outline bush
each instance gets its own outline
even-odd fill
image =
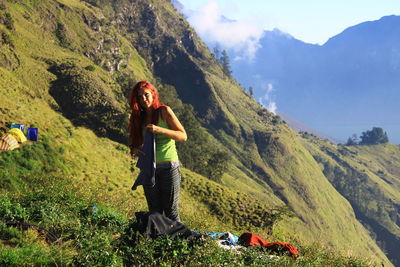
[[[89,71],[93,71],[97,68],[93,65],[89,65],[84,68]]]
[[[56,36],[59,41],[60,46],[64,47],[66,48],[70,46],[72,42],[71,43],[69,36],[68,38],[68,33],[66,28],[65,27],[63,23],[58,22],[56,26],[55,33]]]
[[[5,221],[17,222],[21,222],[26,221],[29,216],[27,210],[18,203],[14,202],[11,198],[4,196],[0,196],[0,218]]]
[[[12,48],[14,45],[11,39],[10,35],[5,32],[2,32],[1,35],[2,39],[2,43],[8,45],[10,45]]]
[[[389,142],[388,137],[386,132],[384,132],[382,128],[377,127],[373,127],[373,129],[369,131],[363,132],[361,136],[360,137],[361,140],[359,144],[362,145],[369,145],[380,144]]]
[[[8,30],[13,30],[15,29],[14,25],[14,21],[10,13],[8,12],[4,12],[6,13],[0,14],[0,22],[5,25]]]
[[[369,130],[365,132],[362,132],[362,134],[360,137],[361,141],[358,141],[356,133],[351,136],[353,137],[348,138],[346,145],[348,146],[357,145],[372,145],[381,144],[389,142],[389,140],[386,132],[384,132],[382,128],[377,127],[373,127],[372,130]]]

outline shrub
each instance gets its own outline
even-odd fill
[[[10,36],[10,35],[3,31],[1,34],[2,39],[2,43],[8,45],[10,45],[12,48],[14,45]]]
[[[373,129],[362,133],[362,134],[360,137],[361,140],[359,144],[362,145],[369,145],[380,144],[389,142],[388,137],[386,132],[384,132],[382,128],[378,127],[373,127]]]
[[[59,41],[60,46],[64,47],[66,48],[70,46],[71,44],[70,38],[68,36],[67,30],[63,24],[59,22],[58,22],[56,26],[55,33],[56,36]]]
[[[29,216],[27,210],[18,203],[15,202],[10,198],[6,196],[0,196],[0,218],[5,221],[20,222],[26,221]]]
[[[13,30],[15,29],[14,25],[14,21],[11,15],[12,14],[8,12],[4,12],[6,13],[0,14],[0,22],[5,25],[5,27],[9,30]]]
[[[84,68],[89,71],[94,71],[96,69],[94,65],[89,65]]]

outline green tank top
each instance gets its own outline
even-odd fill
[[[156,152],[156,162],[161,162],[165,161],[169,162],[178,161],[178,156],[175,144],[175,140],[171,139],[162,134],[155,134]],[[160,118],[157,124],[157,126],[165,128],[170,129],[167,123],[162,119],[161,115],[160,114]]]

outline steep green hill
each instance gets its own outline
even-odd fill
[[[158,87],[165,102],[172,106],[188,131],[190,140],[178,147],[183,164],[193,171],[184,170],[185,180],[181,206],[184,221],[192,227],[204,230],[237,230],[254,229],[265,233],[271,230],[270,215],[283,207],[293,210],[295,217],[286,219],[275,225],[273,232],[282,238],[300,243],[315,243],[357,256],[370,257],[377,262],[390,263],[369,232],[358,220],[359,208],[336,184],[318,163],[314,153],[323,147],[301,138],[274,114],[270,113],[249,97],[235,81],[225,75],[217,61],[182,16],[177,13],[168,1],[157,0],[147,1],[77,0],[25,1],[4,1],[0,3],[0,88],[0,126],[5,129],[8,122],[18,122],[39,127],[40,134],[46,136],[62,154],[61,158],[67,177],[91,188],[100,187],[106,203],[108,198],[115,198],[111,203],[118,203],[126,216],[132,216],[133,212],[146,209],[142,192],[129,192],[134,174],[130,170],[131,165],[125,144],[128,109],[126,102],[126,94],[136,81],[148,79]],[[371,159],[371,151],[365,150],[365,155],[359,152],[360,162],[364,157],[376,162],[370,171],[383,171],[386,175],[380,175],[395,183],[399,164],[380,161],[384,156]],[[387,199],[398,200],[391,198],[400,188],[384,186],[381,190]],[[390,219],[381,226],[396,234],[395,220]],[[193,172],[198,172],[221,184],[206,180]],[[19,190],[10,177],[11,190]],[[377,220],[375,213],[366,217]],[[340,150],[332,145],[333,154]]]
[[[304,135],[305,139],[304,145],[309,149],[315,159],[319,164],[325,175],[335,187],[351,204],[354,209],[356,216],[373,235],[376,240],[388,253],[390,259],[396,265],[400,264],[400,259],[397,252],[400,238],[399,216],[400,200],[399,190],[400,186],[399,173],[400,151],[400,147],[389,143],[385,144],[369,146],[336,146],[308,135]]]

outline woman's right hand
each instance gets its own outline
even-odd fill
[[[145,153],[139,148],[132,147],[130,153],[132,158],[133,158],[137,157],[141,155],[145,155]]]

